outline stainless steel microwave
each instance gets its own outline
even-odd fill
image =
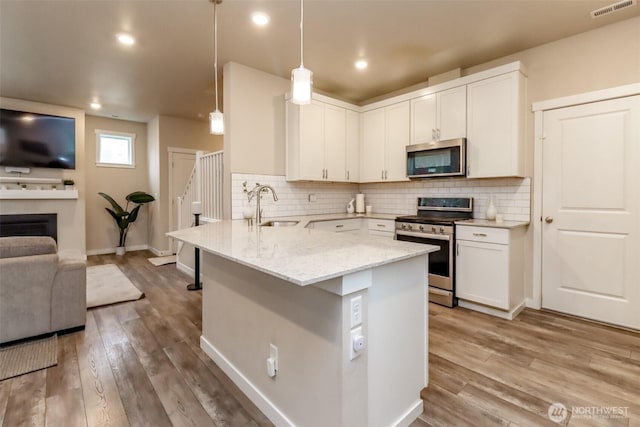
[[[466,138],[459,138],[450,140],[438,141],[434,141],[425,143],[406,146],[407,158],[407,177],[412,178],[444,177],[455,176],[465,176],[466,168],[465,164],[466,158]]]

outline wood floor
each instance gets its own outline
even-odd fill
[[[446,426],[558,426],[548,416],[549,406],[554,403],[562,403],[570,412],[561,424],[573,426],[640,426],[640,334],[616,329],[550,313],[526,310],[511,322],[461,308],[453,310],[430,304],[429,329],[429,387],[422,392],[424,412],[415,425]],[[613,407],[620,413],[626,410],[626,418],[609,418],[602,415],[589,416],[587,411],[596,409]],[[577,413],[570,413],[575,406]]]
[[[198,347],[201,325],[201,293],[184,290],[190,279],[176,270],[175,265],[155,267],[145,259],[153,255],[145,250],[118,257],[108,255],[89,257],[88,265],[116,263],[146,296],[141,300],[88,310],[86,331],[60,336],[58,366],[0,382],[0,424],[4,426],[183,426],[264,426],[272,424]],[[460,308],[452,310],[430,305],[430,385],[423,393],[425,411],[411,426],[483,426],[504,425],[521,426],[556,425],[546,416],[549,405],[555,402],[564,404],[570,411],[574,407],[627,407],[627,419],[610,419],[569,414],[563,423],[578,426],[640,426],[640,335],[551,314],[527,310],[510,322]]]

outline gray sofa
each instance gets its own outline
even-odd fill
[[[81,329],[86,323],[86,262],[80,259],[62,259],[58,258],[56,242],[50,237],[19,237],[0,237],[0,344],[53,332]]]

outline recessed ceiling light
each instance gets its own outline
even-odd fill
[[[129,46],[135,44],[135,38],[129,34],[123,33],[121,33],[116,35],[116,36],[118,40],[121,44]]]
[[[254,12],[251,17],[252,20],[255,25],[260,26],[264,26],[268,24],[270,20],[270,18],[266,13],[262,12]]]
[[[367,68],[368,67],[368,63],[366,60],[362,59],[355,62],[355,67],[360,70],[363,70]]]
[[[92,102],[91,104],[90,102],[90,107],[95,110],[97,110],[101,109],[101,104],[97,102]]]

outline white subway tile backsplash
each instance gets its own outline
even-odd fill
[[[504,215],[505,220],[530,221],[531,178],[484,179],[468,179],[423,180],[398,183],[350,184],[337,183],[287,182],[284,176],[245,174],[232,174],[232,219],[239,219],[243,218],[243,210],[249,203],[241,185],[246,181],[249,191],[257,183],[270,185],[277,191],[279,201],[274,203],[270,195],[264,194],[261,203],[266,217],[335,213],[345,212],[346,204],[360,192],[365,194],[365,204],[373,206],[375,213],[402,214],[416,214],[416,198],[421,197],[474,197],[474,218],[484,219],[487,205],[492,194],[499,213]],[[316,202],[309,202],[309,194],[315,194]],[[255,201],[251,201],[251,206],[255,206]]]

